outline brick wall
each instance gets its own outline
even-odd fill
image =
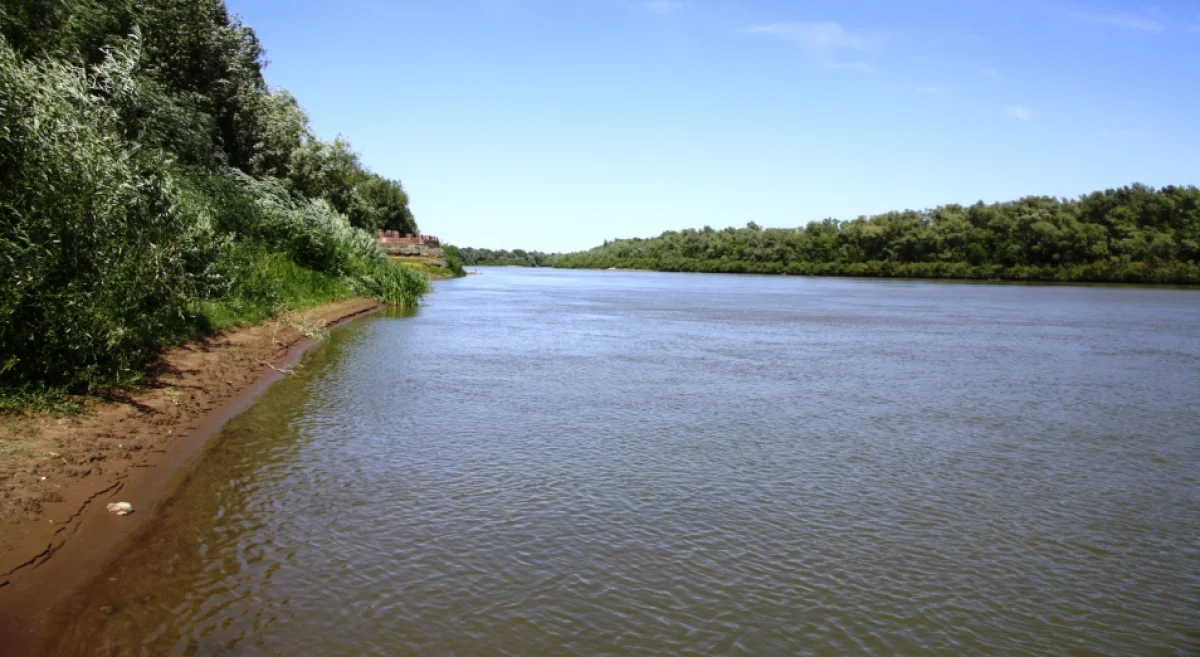
[[[377,230],[376,240],[378,245],[382,247],[410,245],[430,247],[436,247],[440,246],[440,241],[436,236],[430,235],[413,235],[409,234],[401,235],[398,231],[390,230]]]

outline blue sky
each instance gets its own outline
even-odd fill
[[[1011,199],[1030,194],[1069,196],[1140,181],[1153,185],[1200,184],[1200,4],[1197,0],[1059,2],[1036,0],[447,0],[397,1],[229,0],[229,6],[257,31],[269,54],[268,81],[296,93],[321,137],[348,136],[370,169],[403,181],[422,230],[463,246],[576,251],[615,237],[652,236],[669,229],[746,224],[794,227],[829,216],[844,219],[896,209]]]

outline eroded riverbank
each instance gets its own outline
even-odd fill
[[[0,654],[36,654],[56,620],[71,614],[60,609],[67,595],[93,577],[112,557],[118,547],[146,526],[194,455],[225,421],[247,406],[258,393],[295,363],[315,328],[332,326],[378,310],[382,305],[370,299],[350,299],[303,312],[287,321],[271,321],[167,350],[145,389],[94,405],[81,417],[9,418],[0,429],[6,452],[0,471]],[[105,503],[118,500],[133,502],[135,513],[124,518],[107,514]]]

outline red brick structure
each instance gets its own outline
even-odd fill
[[[440,241],[436,236],[430,235],[416,235],[406,234],[402,236],[398,231],[377,229],[377,244],[382,248],[386,248],[390,246],[420,246],[430,248],[435,248],[440,247]]]
[[[376,239],[377,245],[388,254],[398,256],[418,256],[440,258],[444,256],[438,237],[430,235],[401,235],[398,231],[386,230],[377,230]]]

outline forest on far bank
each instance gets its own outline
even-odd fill
[[[1151,187],[1135,184],[1121,188],[1095,192],[1076,199],[1029,197],[1009,202],[965,206],[953,204],[922,211],[899,211],[845,221],[827,219],[796,228],[763,228],[752,222],[743,228],[704,228],[665,232],[656,238],[617,239],[587,251],[565,254],[555,259],[554,266],[569,268],[620,268],[698,272],[1098,282],[1169,283],[1200,284],[1200,189],[1194,186]]]
[[[522,249],[506,250],[495,250],[483,248],[459,247],[458,252],[464,266],[508,266],[531,267],[552,267],[559,254],[554,254],[537,251],[527,251]]]

